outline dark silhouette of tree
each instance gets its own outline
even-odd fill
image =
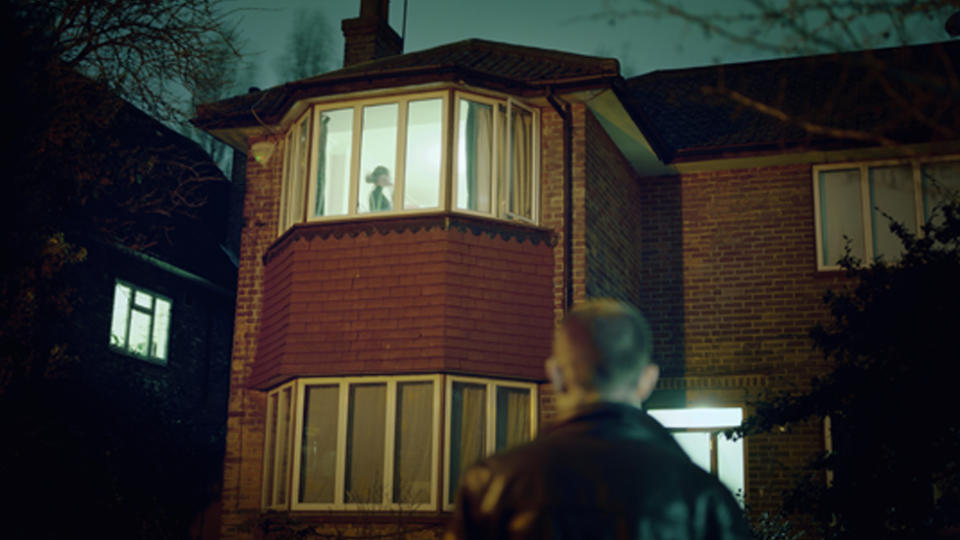
[[[847,290],[827,292],[824,299],[833,317],[829,323],[817,325],[810,333],[815,345],[831,363],[832,371],[814,380],[809,392],[785,394],[757,404],[756,413],[734,432],[739,436],[788,429],[790,425],[812,418],[829,418],[833,449],[810,464],[810,472],[786,499],[789,510],[812,513],[829,538],[931,538],[935,530],[957,526],[960,513],[960,420],[955,413],[960,368],[957,345],[960,311],[960,198],[945,203],[936,219],[924,226],[922,235],[913,234],[900,224],[890,223],[905,247],[901,260],[894,262],[879,261],[867,267],[848,253],[841,263],[852,283]],[[829,481],[825,484],[823,472],[828,472]]]
[[[292,28],[288,35],[284,51],[277,65],[277,73],[281,80],[292,81],[318,75],[334,68],[335,64],[335,55],[333,49],[333,32],[323,12],[319,10],[310,10],[300,9],[293,15]]]

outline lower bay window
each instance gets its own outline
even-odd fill
[[[817,238],[818,269],[835,269],[848,244],[853,256],[868,263],[881,258],[891,263],[899,258],[902,248],[900,241],[889,229],[889,216],[905,226],[907,230],[916,233],[925,222],[939,219],[936,210],[951,194],[960,191],[960,159],[955,157],[924,160],[814,166],[815,215]]]
[[[453,493],[463,468],[486,454],[530,440],[536,429],[536,385],[529,383],[435,375],[337,378],[302,378],[268,392],[262,491],[262,501],[265,509],[373,511],[390,510],[432,511],[439,509],[439,492]],[[447,435],[441,445],[441,423]],[[449,500],[445,494],[443,507],[449,507]],[[448,465],[441,466],[441,456]]]

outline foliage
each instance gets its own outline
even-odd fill
[[[914,142],[920,132],[926,133],[923,143],[932,140],[956,140],[960,135],[960,88],[955,74],[960,61],[942,46],[920,59],[901,54],[871,52],[842,56],[835,53],[887,48],[949,39],[945,26],[951,14],[960,13],[960,0],[854,0],[842,2],[825,2],[821,0],[744,0],[711,4],[700,11],[669,0],[610,0],[594,17],[616,24],[628,24],[635,19],[665,17],[679,20],[701,30],[708,38],[734,45],[763,56],[833,55],[819,58],[820,66],[832,65],[830,72],[773,74],[779,83],[768,87],[754,79],[736,80],[719,64],[715,83],[705,84],[692,99],[707,101],[719,98],[730,104],[734,115],[745,109],[801,130],[811,138],[893,147],[909,156],[911,149],[903,143]],[[807,95],[790,92],[800,82]]]
[[[301,8],[294,15],[292,23],[293,27],[287,38],[287,42],[283,53],[277,65],[277,73],[281,80],[292,81],[318,75],[332,68],[336,57],[333,50],[333,41],[328,22],[322,11],[317,10],[309,11]]]
[[[766,432],[811,418],[829,417],[833,449],[817,459],[786,501],[791,510],[812,513],[829,537],[870,538],[926,537],[935,529],[955,525],[960,508],[960,419],[954,414],[956,385],[960,378],[956,338],[960,322],[960,200],[956,199],[942,206],[942,217],[924,226],[922,237],[911,233],[899,223],[890,224],[904,245],[904,255],[896,262],[879,261],[866,267],[848,253],[841,263],[852,283],[849,290],[828,292],[824,299],[832,315],[831,323],[817,325],[810,333],[815,345],[831,363],[833,371],[813,381],[809,392],[786,394],[758,405],[756,413],[735,431],[740,435]],[[823,471],[832,473],[832,481],[825,485]]]
[[[215,83],[207,64],[218,57],[211,50],[233,50],[214,0],[4,0],[0,6],[0,43],[7,54],[8,122],[2,147],[6,181],[0,209],[5,234],[0,244],[0,421],[9,435],[0,452],[0,473],[14,498],[3,532],[14,537],[69,537],[89,531],[98,538],[148,538],[173,536],[208,497],[205,482],[215,482],[223,434],[192,432],[199,425],[169,417],[161,405],[148,402],[141,388],[110,387],[105,380],[84,380],[76,374],[98,367],[100,358],[84,350],[91,334],[106,349],[106,329],[94,328],[78,309],[78,275],[90,276],[88,257],[94,246],[118,244],[139,250],[163,246],[171,229],[206,212],[207,188],[222,178],[198,146],[185,151],[178,136],[126,100],[172,122],[184,114],[189,92]],[[55,504],[56,521],[28,510],[49,508]]]

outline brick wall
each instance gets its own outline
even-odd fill
[[[244,526],[258,516],[260,507],[260,481],[264,427],[265,393],[248,389],[249,374],[256,354],[263,295],[263,270],[262,257],[266,250],[276,239],[278,222],[283,151],[281,141],[276,141],[279,147],[265,167],[248,156],[246,192],[244,198],[243,225],[239,265],[232,363],[230,377],[230,398],[228,402],[227,433],[222,499],[222,536],[226,538],[249,536]]]
[[[587,180],[584,199],[586,220],[585,233],[585,293],[587,297],[612,297],[640,305],[642,257],[640,204],[641,189],[633,169],[590,111],[586,115],[585,135],[586,147],[585,163]]]
[[[657,339],[657,360],[667,366],[666,376],[715,378],[748,374],[763,375],[767,387],[744,389],[720,405],[741,405],[764,394],[808,387],[811,378],[826,368],[821,355],[813,350],[807,335],[809,327],[828,316],[821,300],[826,288],[843,286],[838,274],[816,272],[811,171],[809,164],[784,166],[720,171],[642,179],[643,300],[641,306],[651,317]],[[753,437],[747,440],[748,501],[758,510],[774,509],[779,494],[790,484],[797,467],[823,448],[822,427],[816,421],[789,431]],[[706,391],[686,394],[688,405],[707,405],[721,393]]]

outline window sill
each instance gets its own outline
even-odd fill
[[[263,258],[264,265],[288,245],[298,239],[311,239],[318,236],[324,239],[331,237],[340,238],[344,236],[356,237],[363,233],[370,237],[377,233],[385,235],[391,232],[417,231],[434,229],[468,231],[477,236],[485,234],[492,238],[499,236],[505,240],[514,238],[519,242],[528,241],[535,245],[544,243],[551,247],[557,244],[557,236],[551,229],[518,221],[509,221],[490,217],[454,212],[439,212],[408,214],[368,215],[335,221],[319,221],[296,224],[279,237],[267,250]]]

